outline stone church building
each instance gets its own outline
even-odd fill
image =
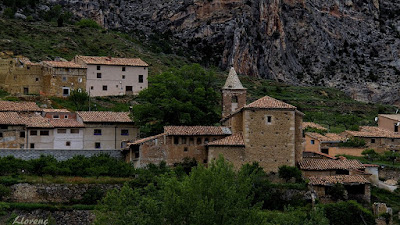
[[[133,143],[128,143],[127,147],[124,152],[126,153],[126,160],[134,163],[135,167],[147,166],[145,162],[158,163],[165,160],[169,166],[182,160],[186,157],[194,158],[201,163],[207,163],[222,155],[237,168],[246,163],[258,162],[266,171],[278,171],[279,166],[285,165],[294,166],[302,159],[303,146],[302,121],[304,114],[298,111],[296,107],[268,96],[259,99],[246,105],[246,88],[243,87],[235,71],[232,67],[222,91],[222,127],[193,126],[189,127],[175,127],[179,132],[171,132],[171,128],[166,127],[163,134],[139,140]]]

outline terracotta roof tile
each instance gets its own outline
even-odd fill
[[[29,58],[19,58],[19,60],[18,58],[19,62],[25,65],[40,65],[40,63],[35,63],[31,62]]]
[[[0,101],[0,112],[3,111],[3,112],[6,111],[25,112],[38,112],[42,111],[36,104],[35,102],[20,102],[4,101]]]
[[[76,68],[85,69],[87,68],[79,64],[72,62],[66,61],[43,61],[42,63],[46,66],[57,68]]]
[[[345,131],[352,136],[359,137],[364,137],[387,138],[400,138],[400,132],[395,133],[378,127],[368,126],[361,126],[360,129],[360,131],[347,131],[349,130]]]
[[[393,120],[400,121],[400,114],[379,114],[379,116],[385,117]]]
[[[147,68],[148,64],[139,58],[118,58],[108,57],[88,56],[75,56],[85,62],[87,64],[106,65],[111,65],[130,66],[143,66]]]
[[[234,68],[232,66],[229,73],[229,74],[225,83],[225,84],[222,89],[245,89],[242,85],[238,76]]]
[[[321,130],[326,130],[328,129],[316,123],[312,122],[303,122],[302,124],[302,128],[305,129],[310,127],[311,128],[315,128]]]
[[[128,148],[131,145],[138,145],[149,141],[154,140],[163,136],[167,134],[164,133],[163,133],[153,136],[148,137],[137,140],[135,142],[131,143],[127,143]]]
[[[296,109],[296,107],[287,103],[278,100],[268,96],[265,96],[243,107],[246,108],[253,108],[272,109]]]
[[[306,135],[308,135],[310,137],[323,142],[338,142],[346,140],[346,137],[341,136],[335,133],[327,133],[324,135],[317,133],[307,132]]]
[[[229,128],[225,127],[217,126],[165,126],[164,128],[164,132],[168,135],[228,135],[232,134]]]
[[[320,152],[304,151],[303,150],[303,155],[304,153],[308,154],[306,153],[317,155],[321,157],[321,156],[327,158],[336,160],[337,158],[333,156],[331,156],[327,154]],[[303,158],[312,158],[316,156],[312,156],[310,157],[311,156],[306,157],[308,156],[303,156]]]
[[[368,184],[370,183],[364,176],[360,175],[336,175],[334,176],[313,176],[308,178],[309,180],[309,184],[314,185],[331,186],[337,183],[346,184],[344,185],[359,184]]]
[[[81,111],[76,113],[82,118],[83,122],[116,122],[127,123],[131,123],[133,122],[129,115],[131,113],[127,112],[120,112],[100,111]]]
[[[24,125],[25,123],[25,121],[21,118],[17,112],[0,112],[0,124],[7,125]]]
[[[226,137],[222,139],[218,140],[208,143],[208,146],[245,146],[245,143],[243,137],[241,133],[237,133]]]
[[[69,113],[70,111],[66,109],[43,109],[43,113],[44,112],[48,113],[47,112],[51,113],[52,112],[56,112]]]
[[[363,164],[365,168],[366,167],[379,167],[379,165],[373,164]]]
[[[300,169],[303,170],[344,170],[357,169],[361,169],[365,168],[361,162],[357,160],[342,160],[324,159],[320,159],[306,158],[299,162]]]
[[[74,127],[78,128],[80,127],[84,127],[84,124],[81,123],[76,120],[72,119],[50,119],[50,124],[54,127]]]
[[[36,128],[53,128],[53,126],[48,118],[45,118],[39,115],[21,115],[21,119],[22,117],[27,127]]]

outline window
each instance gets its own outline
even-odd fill
[[[194,139],[195,138],[191,137],[189,139],[189,145],[194,145]]]
[[[394,140],[396,139],[391,139],[392,142],[396,141]]]
[[[57,133],[60,133],[65,134],[66,133],[66,129],[57,129]]]
[[[92,86],[89,88],[92,90],[95,88]]]
[[[97,70],[101,70],[101,66],[99,65],[97,65]]]
[[[174,137],[174,143],[175,145],[179,144],[179,137]]]
[[[2,138],[3,137],[3,133],[1,131],[0,133],[0,137]]]
[[[49,136],[49,131],[47,130],[41,130],[40,132],[40,136]]]
[[[126,92],[132,92],[133,88],[132,86],[126,86]]]
[[[35,81],[38,82],[39,80],[39,78],[35,78]]]
[[[187,139],[185,138],[187,137],[182,137],[181,140],[182,144],[186,144]]]
[[[99,142],[95,142],[95,149],[100,149],[101,147],[101,143]]]
[[[102,87],[103,91],[107,91],[107,85],[103,85]]]
[[[71,146],[71,142],[69,141],[67,141],[66,144],[66,146]]]
[[[68,119],[68,115],[64,115],[64,119]]]
[[[329,154],[329,149],[324,148],[320,150],[322,151],[321,152],[325,154]]]
[[[62,81],[67,81],[67,77],[62,77]]]
[[[206,138],[204,140],[204,144],[208,144],[209,140],[210,139]]]
[[[97,78],[102,78],[102,74],[101,73],[97,73]]]
[[[315,140],[311,140],[311,144],[314,145],[315,144]]]
[[[81,83],[82,82],[82,78],[78,78],[78,82]]]
[[[128,136],[129,134],[129,130],[125,129],[122,129],[121,131],[121,135],[124,136]]]
[[[30,148],[33,149],[35,148],[35,143],[30,143]]]
[[[126,71],[126,67],[122,67],[122,71]]]
[[[187,152],[188,150],[188,148],[186,147],[184,147],[184,152]]]
[[[20,137],[23,138],[25,138],[25,131],[21,131],[20,133]]]
[[[375,143],[375,139],[371,139],[371,143]]]
[[[63,87],[63,96],[69,96],[70,94],[70,89],[66,87]]]
[[[102,130],[100,129],[94,129],[94,135],[102,135]]]
[[[30,135],[32,136],[36,136],[37,135],[37,131],[36,130],[32,130],[31,132],[30,130]]]
[[[79,129],[71,129],[70,132],[72,134],[79,134]],[[100,133],[101,135],[101,131],[100,129]]]
[[[203,144],[202,143],[202,139],[201,138],[197,138],[197,145]]]
[[[139,81],[139,83],[143,83],[143,75],[139,75],[138,83]]]
[[[24,86],[23,91],[25,95],[29,94],[29,88],[25,87]]]
[[[122,75],[122,79],[125,79],[125,75]]]
[[[59,115],[53,115],[53,119],[59,119],[60,118]]]
[[[272,116],[270,116],[266,115],[265,118],[266,125],[267,124],[272,124]]]
[[[232,96],[232,103],[238,103],[238,97],[236,96]]]
[[[399,125],[398,127],[397,122],[394,126],[394,132],[399,132]]]

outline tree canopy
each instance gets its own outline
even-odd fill
[[[139,93],[138,100],[141,104],[133,105],[133,114],[136,122],[142,126],[141,132],[145,134],[155,134],[163,131],[163,126],[168,125],[212,125],[218,122],[220,118],[219,100],[220,96],[217,91],[215,75],[213,71],[203,69],[199,64],[193,64],[184,66],[178,69],[173,68],[161,74],[149,77],[149,87]]]

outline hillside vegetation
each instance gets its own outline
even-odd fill
[[[85,26],[91,22],[85,21],[76,25],[66,24],[59,28],[55,22],[29,22],[20,20],[0,19],[0,50],[5,51],[11,51],[18,55],[24,55],[33,61],[52,60],[56,57],[60,57],[70,60],[77,54],[122,57],[140,57],[150,65],[150,76],[161,73],[172,67],[178,68],[191,63],[189,59],[171,54],[160,53],[159,49],[163,47],[161,41],[157,47],[156,43],[141,43],[127,34],[102,29],[95,26]],[[356,129],[360,125],[374,125],[374,118],[379,113],[395,113],[395,106],[362,103],[356,101],[337,89],[322,87],[308,87],[292,86],[269,80],[241,76],[240,79],[248,90],[248,103],[260,97],[267,95],[297,106],[305,115],[304,120],[319,123],[329,128],[331,132],[340,132],[346,129]],[[107,97],[105,98],[92,98],[93,110],[129,111],[129,104],[135,104],[135,97]],[[65,107],[75,111],[73,104],[66,99],[52,98],[54,107]],[[217,78],[216,87],[222,87],[228,72],[214,68]]]

